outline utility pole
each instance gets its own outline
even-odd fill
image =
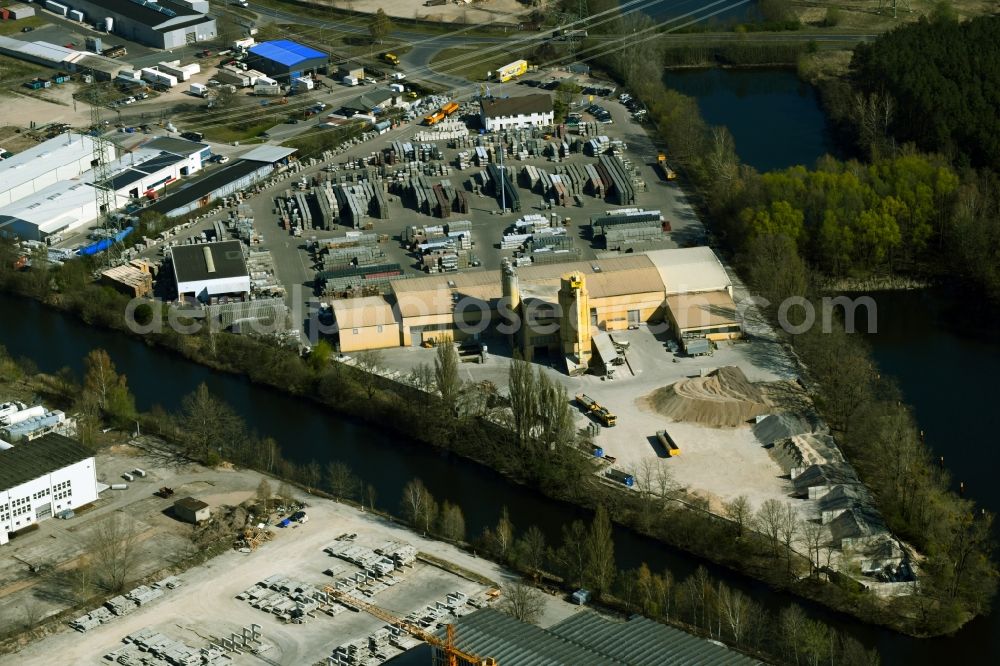
[[[505,172],[503,164],[503,155],[504,151],[503,144],[503,137],[501,133],[500,138],[500,157],[499,162],[500,180],[501,202],[502,205],[501,210],[501,214],[506,214],[505,195]]]
[[[111,180],[110,167],[107,154],[114,151],[114,144],[104,137],[104,129],[101,111],[102,100],[100,98],[96,75],[91,71],[94,82],[90,90],[91,120],[91,133],[94,148],[91,164],[93,174],[98,226],[104,230],[106,239],[113,241],[106,251],[105,262],[109,267],[115,264],[115,235],[118,229],[111,216],[116,207],[116,197]]]
[[[897,18],[897,8],[907,12],[912,12],[909,0],[879,0],[878,12],[880,15],[885,8],[891,7],[893,18]]]

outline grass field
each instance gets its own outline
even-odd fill
[[[45,76],[53,71],[42,66],[17,59],[4,55],[0,55],[0,86],[5,88],[18,87],[23,83],[37,76]]]
[[[24,27],[28,27],[37,28],[48,23],[43,16],[36,15],[19,20],[0,21],[0,35],[10,35],[21,32]]]
[[[488,73],[517,59],[517,55],[509,52],[497,53],[485,56],[480,53],[480,49],[475,47],[455,47],[442,50],[435,55],[430,64],[433,69],[446,74],[463,77],[473,81],[486,81]]]

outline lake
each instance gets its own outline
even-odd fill
[[[702,115],[708,124],[727,126],[732,135],[740,160],[760,171],[781,169],[796,165],[814,166],[815,160],[834,149],[828,122],[815,88],[801,81],[793,69],[755,68],[726,69],[719,68],[668,70],[664,76],[665,85],[697,100]]]

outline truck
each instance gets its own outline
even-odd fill
[[[446,117],[441,111],[437,111],[432,114],[424,118],[424,123],[429,126],[435,125]]]
[[[346,76],[342,79],[342,83],[347,86],[356,86],[360,84],[358,78],[351,76]]]
[[[680,449],[670,435],[666,430],[659,430],[657,433],[657,439],[664,448],[670,457],[674,457],[680,454]]]
[[[595,400],[584,394],[579,394],[575,396],[576,402],[582,407],[585,412],[595,418],[606,427],[612,427],[616,425],[616,416],[605,407],[601,405]]]
[[[657,165],[664,178],[669,181],[677,179],[677,174],[667,165],[666,156],[663,152],[659,152],[657,159]]]
[[[634,476],[620,470],[614,468],[610,468],[605,472],[605,476],[608,478],[623,484],[628,487],[633,487],[635,482]]]
[[[528,68],[528,61],[521,59],[498,68],[495,73],[497,79],[501,82],[505,82],[522,75],[526,73]]]
[[[441,107],[440,111],[445,117],[450,116],[459,110],[460,106],[454,101],[450,101],[445,104]]]
[[[394,54],[390,52],[381,53],[380,57],[383,61],[394,66],[399,66],[399,58]]]
[[[199,83],[191,83],[189,88],[189,92],[193,95],[200,97],[205,97],[208,91],[207,85]]]

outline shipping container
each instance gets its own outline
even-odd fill
[[[45,5],[46,9],[58,15],[65,17],[67,16],[68,8],[67,6],[52,0],[46,0]]]
[[[204,97],[207,93],[208,89],[205,84],[197,83],[191,83],[189,90],[190,93],[199,97]]]

